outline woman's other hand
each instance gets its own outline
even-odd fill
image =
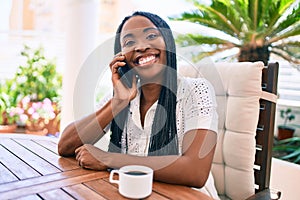
[[[105,170],[108,168],[105,164],[100,161],[99,157],[101,157],[100,155],[104,152],[98,148],[90,144],[84,144],[76,149],[75,152],[76,156],[76,160],[77,160],[79,165],[84,168],[88,169],[99,170]]]

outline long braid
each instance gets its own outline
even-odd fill
[[[177,81],[177,75],[176,68],[177,70],[176,51],[174,39],[170,28],[167,23],[158,16],[147,12],[135,12],[131,17],[138,15],[148,18],[160,31],[164,39],[166,46],[167,66],[165,72],[166,79],[164,80],[158,101],[158,105],[155,114],[152,129],[148,155],[178,155],[178,143],[176,123],[176,103]],[[120,152],[121,146],[122,133],[124,128],[124,122],[127,121],[128,108],[126,108],[116,116],[112,122],[111,129],[112,133],[111,138],[111,142],[109,147],[109,151]],[[126,17],[118,28],[115,43],[115,54],[121,51],[120,38],[120,33],[125,22],[130,18]]]

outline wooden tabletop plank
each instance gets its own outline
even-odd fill
[[[121,196],[118,191],[118,188],[114,187],[109,183],[103,180],[94,180],[96,181],[91,181],[84,183],[86,186],[96,191],[101,194],[101,195],[107,199],[117,199],[121,200],[124,199],[128,199]]]
[[[14,199],[17,200],[39,200],[43,199],[41,198],[37,195],[29,195],[21,197]]]
[[[107,178],[103,178],[102,180],[91,181],[86,183],[84,183],[88,186],[101,193],[101,194],[109,199],[117,199],[121,198],[119,193],[118,190],[118,186],[119,185],[110,183],[108,177]],[[152,191],[151,195],[144,200],[146,200],[150,199],[163,200],[170,199],[166,197],[161,195],[154,191]],[[126,198],[122,197],[124,198],[122,199],[128,199]],[[113,189],[112,187],[113,185]],[[117,197],[119,198],[116,198]]]
[[[83,175],[78,175],[74,177],[56,180],[49,182],[49,180],[42,182],[44,183],[34,184],[30,185],[30,187],[21,187],[16,189],[12,189],[12,188],[9,190],[4,192],[0,192],[0,199],[6,198],[7,199],[15,198],[28,195],[44,192],[50,190],[56,189],[64,187],[81,183],[86,182],[92,180],[96,180],[108,176],[107,172],[98,172],[92,171],[91,173]],[[91,171],[89,170],[84,170],[87,171]],[[41,178],[45,178],[45,175],[44,177]]]
[[[39,192],[39,197],[40,195],[43,199],[52,200],[71,200],[75,199],[63,190],[61,189],[56,189],[48,191],[40,193]]]
[[[69,171],[53,174],[42,176],[44,177],[38,177],[27,179],[22,180],[15,182],[11,182],[6,184],[2,184],[0,188],[0,193],[8,191],[25,187],[29,187],[35,185],[37,185],[49,182],[62,180],[65,179],[88,174],[95,173],[95,171],[82,169],[80,167],[80,169]]]
[[[13,139],[20,144],[21,144],[33,153],[50,163],[61,170],[62,171],[66,171],[68,170],[80,168],[80,167],[75,159],[60,159],[60,156],[56,153],[48,149],[45,149],[45,147],[38,144],[38,142],[42,141],[44,140],[35,141],[23,139]],[[56,144],[52,142],[52,143],[56,145]]]
[[[163,183],[161,182],[154,182],[153,185],[153,190],[158,193],[175,200],[177,199],[179,200],[180,199],[199,200],[197,199],[206,200],[213,200],[210,197],[198,191],[185,186],[176,185]]]
[[[44,138],[37,139],[39,138],[35,139],[33,139],[33,141],[44,147],[49,150],[55,153],[57,153],[57,146],[58,140],[59,139],[55,138],[49,140],[45,140]]]
[[[18,180],[18,178],[3,165],[1,163],[2,163],[0,158],[0,183],[0,184],[5,183],[6,183]]]
[[[0,140],[0,153],[1,151],[0,158],[0,162],[7,168],[9,168],[10,172],[14,174],[17,178],[21,179],[25,179],[35,177],[41,176],[41,175],[28,165],[21,160],[15,155],[2,146],[2,141],[4,140]],[[2,176],[3,175],[4,177],[4,174],[0,175]],[[0,179],[3,180],[6,178]]]
[[[40,173],[44,175],[60,172],[60,170],[46,161],[42,158],[38,156],[32,152],[11,139],[2,139],[1,142],[2,145],[9,150],[15,152],[13,153],[26,163],[30,165],[33,168]]]
[[[81,199],[85,200],[86,199],[92,199],[103,200],[107,199],[105,198],[99,194],[82,184],[76,184],[78,185],[67,186],[69,187],[64,187],[63,189],[70,194],[76,199],[80,200]]]

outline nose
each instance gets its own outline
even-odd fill
[[[141,41],[140,41],[136,43],[134,50],[137,52],[143,52],[150,48],[150,46],[147,42]]]

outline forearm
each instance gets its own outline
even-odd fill
[[[67,126],[63,132],[58,145],[58,151],[60,155],[65,156],[73,156],[76,148],[84,144],[93,144],[101,138],[104,134],[103,130],[112,120],[114,115],[124,108],[124,105],[120,104],[113,109],[112,100],[111,100],[102,107],[102,108],[95,113],[92,114],[77,121],[73,122]]]
[[[210,166],[211,165],[207,166],[206,161],[200,161],[198,157],[197,160],[184,156],[153,156],[143,157],[113,153],[107,153],[107,159],[102,159],[104,158],[102,155],[101,161],[107,166],[111,168],[119,168],[126,165],[144,165],[149,167],[154,170],[154,178],[155,180],[168,183],[184,185],[194,187],[202,187],[205,183],[209,174]]]
[[[215,149],[217,136],[214,132],[206,130],[193,130],[185,134],[183,141],[183,154],[180,156],[154,156],[142,157],[119,154],[105,153],[105,155],[100,158],[106,158],[107,163],[105,163],[108,167],[118,168],[125,165],[136,164],[145,165],[151,167],[154,171],[154,176],[155,180],[169,183],[178,184],[196,187],[203,187],[209,175]]]

